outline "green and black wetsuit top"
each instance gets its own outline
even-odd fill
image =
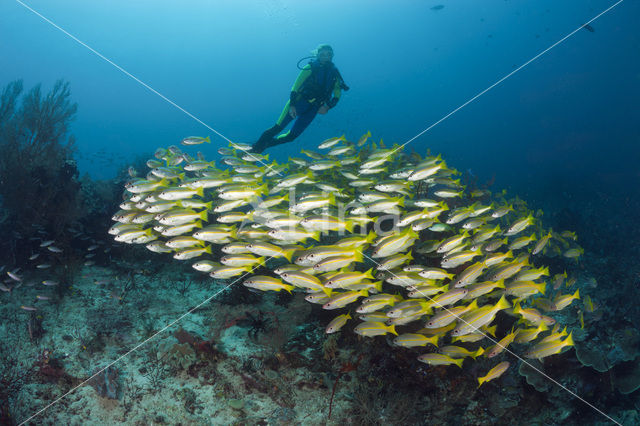
[[[309,64],[305,65],[295,81],[291,91],[290,100],[290,104],[294,105],[302,100],[312,103],[318,103],[318,107],[325,105],[332,109],[337,104],[342,92],[342,83],[340,75],[337,69],[333,63],[329,62],[322,64],[317,61],[311,61]]]

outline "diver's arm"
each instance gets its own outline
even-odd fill
[[[298,101],[299,90],[302,86],[306,80],[311,74],[311,66],[306,64],[300,72],[291,90],[290,99],[290,104],[292,105]]]
[[[330,109],[336,106],[341,96],[342,91],[340,81],[341,80],[337,79],[333,90],[333,95],[332,97],[327,103],[328,108]]]

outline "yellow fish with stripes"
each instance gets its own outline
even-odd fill
[[[500,363],[494,367],[484,376],[478,378],[479,388],[483,384],[487,382],[495,379],[499,377],[507,371],[510,366],[510,363],[506,361]]]
[[[558,339],[550,341],[543,342],[536,345],[529,350],[524,353],[525,358],[530,358],[541,359],[561,352],[565,347],[574,346],[574,343],[571,332],[564,340]]]

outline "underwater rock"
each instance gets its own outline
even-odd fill
[[[640,387],[640,363],[636,362],[628,362],[617,366],[613,371],[613,381],[616,388],[621,394],[629,394],[639,389]]]
[[[618,331],[614,334],[613,341],[615,345],[611,351],[607,355],[607,359],[612,366],[620,362],[621,362],[634,360],[639,354],[638,350],[640,341],[640,335],[636,329],[628,327]]]
[[[601,373],[608,371],[611,367],[607,361],[604,353],[597,347],[593,347],[586,342],[581,342],[575,346],[577,359],[586,367],[590,367]]]
[[[515,392],[511,394],[504,394],[497,398],[491,398],[488,408],[492,415],[497,417],[501,417],[510,409],[519,405],[520,400]]]
[[[193,415],[202,412],[203,408],[202,404],[198,401],[196,392],[192,388],[185,387],[175,392],[175,396],[182,399],[184,403],[184,407],[187,412]]]
[[[636,425],[640,424],[640,413],[636,410],[627,410],[620,413],[619,417],[617,419],[622,425],[627,426]]]
[[[609,351],[605,353],[602,349],[602,342],[584,341],[579,343],[575,346],[577,359],[585,366],[592,368],[601,373],[606,372],[621,363],[635,360],[640,354],[638,350],[640,341],[640,335],[637,330],[630,328],[626,328],[616,332],[613,337],[613,342],[615,343]]]
[[[119,373],[117,368],[113,366],[110,366],[89,381],[89,383],[98,393],[102,397],[112,399],[118,399],[117,395],[119,387],[118,380]],[[100,370],[100,368],[95,368],[94,373]]]
[[[244,400],[240,399],[230,399],[228,402],[229,406],[234,409],[237,410],[242,410],[244,407]]]
[[[292,408],[286,407],[278,407],[269,418],[269,424],[293,424],[296,418],[296,412]]]
[[[525,377],[527,383],[535,388],[539,392],[548,392],[551,388],[551,384],[549,380],[529,365],[533,365],[537,369],[544,372],[544,368],[541,362],[537,360],[529,360],[528,363],[521,362],[518,371],[521,376]]]
[[[174,344],[170,349],[166,351],[164,357],[169,365],[185,370],[192,364],[196,361],[196,354],[192,346],[187,343],[183,343],[179,344]]]
[[[106,336],[111,336],[118,333],[122,334],[130,330],[132,326],[130,313],[120,305],[107,305],[89,310],[86,315],[86,321],[87,327],[91,335]]]

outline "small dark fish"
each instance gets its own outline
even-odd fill
[[[581,27],[588,31],[592,33],[596,31],[595,30],[592,26],[588,24],[585,24]]]
[[[430,8],[430,9],[435,11],[440,10],[441,10],[446,6],[439,4],[441,5],[436,5]]]
[[[16,281],[22,281],[22,278],[17,275],[13,272],[9,271],[7,271],[8,276],[12,279]]]

